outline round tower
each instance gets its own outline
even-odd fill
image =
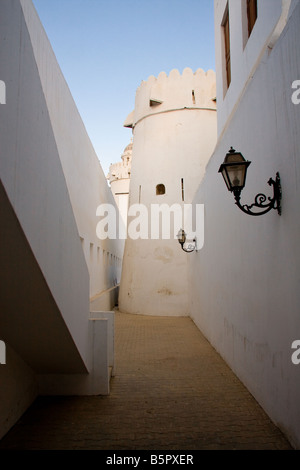
[[[153,220],[152,209],[155,205],[156,214],[160,207],[165,209],[180,206],[183,214],[185,205],[191,204],[205,171],[205,167],[215,147],[217,136],[216,105],[216,87],[215,74],[212,70],[206,73],[200,69],[195,72],[188,68],[181,74],[175,69],[168,76],[163,72],[156,78],[152,76],[139,87],[136,94],[135,109],[126,120],[124,126],[133,129],[133,140],[129,208],[128,228],[135,223],[137,203],[148,213],[148,226],[145,228],[145,212],[140,234],[141,238],[129,236],[126,240],[119,300],[120,310],[126,313],[181,316],[189,314],[189,302],[188,283],[186,274],[188,255],[182,251],[171,226],[170,234],[168,238],[160,226],[159,231],[152,227],[162,219]]]

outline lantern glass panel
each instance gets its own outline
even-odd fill
[[[230,182],[229,177],[227,173],[227,168],[224,166],[222,170],[221,169],[222,175],[223,177],[227,187],[230,192],[232,189]]]
[[[237,188],[241,189],[244,188],[245,184],[246,169],[246,165],[242,164],[238,164],[234,165],[228,165],[226,169],[227,170],[228,178],[230,182],[231,189]]]
[[[180,229],[177,236],[178,240],[180,244],[184,244],[186,240],[186,236],[184,230]]]

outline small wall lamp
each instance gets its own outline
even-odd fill
[[[232,147],[226,155],[223,163],[220,167],[219,171],[222,175],[229,191],[233,192],[237,206],[245,213],[249,215],[256,216],[264,215],[272,209],[277,210],[278,214],[281,215],[281,200],[282,196],[280,176],[277,172],[275,182],[272,178],[268,181],[268,185],[273,186],[273,198],[268,198],[263,194],[258,194],[255,198],[254,204],[248,205],[241,205],[240,201],[241,193],[245,186],[247,170],[251,162],[247,161],[240,152],[236,152]],[[261,211],[252,211],[253,208],[261,209]]]
[[[193,244],[191,243],[188,244],[186,248],[185,246],[187,239],[185,231],[182,229],[180,229],[178,233],[177,238],[182,248],[182,250],[188,253],[191,253],[195,251],[199,251],[197,249],[197,239],[196,236],[193,240]]]

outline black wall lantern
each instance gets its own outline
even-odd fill
[[[237,152],[231,147],[225,158],[224,163],[220,166],[219,173],[221,172],[229,192],[233,192],[237,206],[245,213],[249,215],[256,216],[264,215],[272,209],[277,210],[278,214],[281,215],[281,186],[279,173],[276,174],[276,178],[275,182],[272,178],[268,181],[268,185],[273,186],[273,198],[268,198],[263,194],[258,194],[255,198],[254,204],[248,205],[241,205],[240,200],[242,191],[245,186],[246,180],[247,170],[251,162],[247,161],[240,152]],[[261,210],[259,211],[252,211],[253,207]]]
[[[185,231],[182,229],[180,229],[178,233],[177,238],[182,248],[182,250],[188,253],[193,253],[191,252],[197,251],[197,240],[198,239],[194,238],[193,243],[195,244],[189,243],[186,248],[185,244],[186,245],[187,240]]]

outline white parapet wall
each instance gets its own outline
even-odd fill
[[[88,374],[62,374],[58,375],[54,374],[42,374],[38,376],[38,390],[40,395],[48,396],[55,395],[83,395],[87,396],[94,395],[109,395],[110,391],[110,382],[111,378],[114,374],[115,359],[114,350],[114,312],[99,312],[95,311],[90,313],[89,324],[89,339],[91,363],[91,367]]]
[[[107,354],[108,360],[108,367],[110,371],[110,375],[114,377],[115,371],[115,311],[90,311],[90,320],[94,321],[101,320],[105,320],[107,323],[107,336],[108,356]]]
[[[114,285],[115,280],[120,281],[121,271],[121,262],[125,243],[118,240],[100,240],[97,236],[96,227],[99,220],[96,216],[97,208],[102,204],[112,204],[118,210],[112,193],[108,185],[100,163],[65,80],[45,32],[31,1],[25,0],[20,0],[39,76],[42,89],[44,95],[51,124],[74,215],[90,277],[90,298]],[[104,261],[107,256],[114,259],[114,263]]]

